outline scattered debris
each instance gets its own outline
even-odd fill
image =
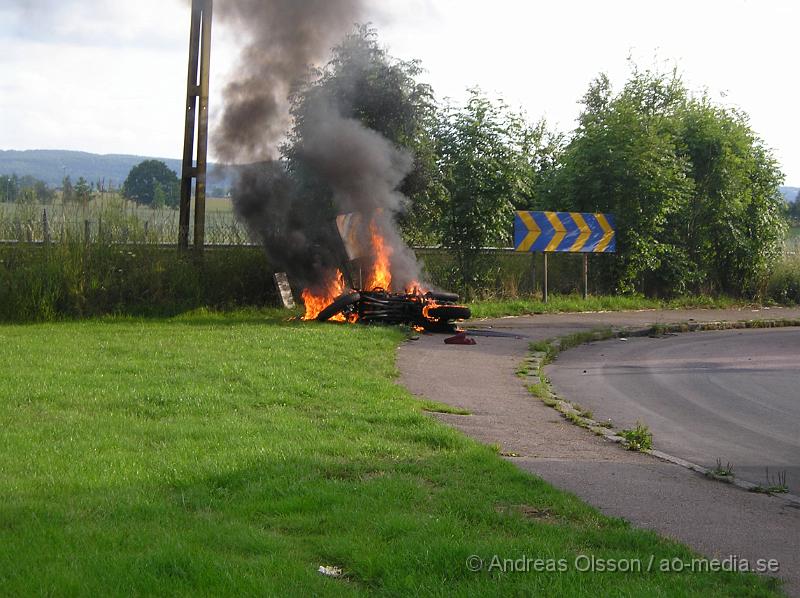
[[[444,339],[444,344],[459,345],[477,345],[476,341],[472,338],[468,338],[466,331],[461,331],[454,336]]]
[[[341,577],[343,575],[343,571],[340,567],[328,565],[321,565],[318,570],[319,573],[325,576],[337,578]]]
[[[276,272],[274,275],[274,280],[280,296],[283,305],[285,309],[295,309],[296,305],[293,296],[287,274],[284,272]]]

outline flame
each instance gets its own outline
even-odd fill
[[[379,289],[390,290],[392,279],[390,268],[391,267],[390,258],[394,250],[386,244],[373,220],[370,225],[371,239],[372,248],[375,255],[375,259],[372,269],[367,278],[367,283],[365,288],[371,290],[381,288]]]
[[[405,290],[406,294],[413,295],[424,295],[428,291],[418,280],[413,280],[407,284]]]
[[[436,320],[437,318],[431,316],[430,311],[435,308],[439,307],[439,304],[432,300],[428,300],[422,310],[423,317],[429,320]]]
[[[374,257],[371,269],[366,275],[363,289],[368,290],[380,289],[392,292],[391,258],[394,250],[386,241],[382,235],[379,227],[374,218],[369,224],[371,253]],[[313,320],[337,298],[348,290],[341,270],[336,270],[335,276],[331,274],[331,279],[319,289],[305,289],[302,293],[302,297],[306,310],[302,320]],[[406,285],[405,292],[409,295],[414,295],[416,301],[425,302],[423,296],[426,291],[417,280]],[[331,318],[331,321],[348,321],[341,313]],[[358,315],[351,315],[349,321],[354,322],[358,319]]]
[[[301,294],[305,307],[305,313],[302,319],[307,321],[316,319],[320,312],[331,304],[332,302],[346,291],[346,286],[342,272],[337,269],[336,276],[329,281],[322,293],[316,294],[310,289],[305,289]],[[333,321],[339,321],[344,322],[345,318],[342,314],[338,314],[330,319]]]

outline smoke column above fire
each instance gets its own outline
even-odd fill
[[[244,43],[234,77],[227,84],[224,90],[224,111],[221,124],[215,132],[215,149],[224,162],[253,162],[276,158],[278,145],[290,125],[288,99],[293,85],[306,76],[309,67],[324,62],[330,50],[365,13],[363,0],[216,0],[215,13],[239,34]]]
[[[358,98],[359,82],[352,80],[335,81],[336,89],[306,95],[300,122],[292,122],[290,95],[297,85],[311,81],[311,67],[326,63],[331,49],[342,41],[364,15],[363,0],[218,0],[217,14],[247,40],[241,56],[241,65],[225,88],[223,114],[212,137],[217,155],[224,161],[253,163],[242,170],[233,194],[236,213],[245,222],[251,234],[262,242],[274,270],[286,270],[295,286],[325,288],[345,260],[343,245],[334,222],[338,214],[359,213],[362,224],[356,236],[368,257],[373,232],[377,230],[391,253],[391,276],[398,289],[419,278],[419,268],[413,254],[403,242],[396,226],[396,216],[404,209],[407,199],[397,190],[413,167],[413,156],[355,118],[354,107],[346,98]],[[291,129],[290,148],[289,159],[277,159],[279,144]],[[356,53],[349,58],[357,65],[370,59]]]

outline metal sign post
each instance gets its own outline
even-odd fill
[[[192,0],[185,129],[183,163],[182,163],[178,245],[180,249],[188,249],[192,185],[193,179],[195,183],[194,244],[195,250],[202,251],[204,245],[208,131],[208,109],[211,29],[213,6],[213,0]],[[197,133],[197,157],[195,166],[194,153],[195,129]]]
[[[538,212],[521,211],[516,213],[514,228],[514,244],[516,252],[544,252],[544,271],[543,300],[548,302],[548,252],[564,253],[583,253],[583,297],[588,298],[588,253],[616,253],[616,227],[613,215],[596,213]]]

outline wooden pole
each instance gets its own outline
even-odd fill
[[[42,219],[43,235],[43,241],[44,245],[49,245],[51,240],[50,230],[46,207],[43,211]]]
[[[197,164],[195,198],[194,231],[194,247],[196,252],[202,252],[205,239],[205,216],[207,161],[208,133],[209,71],[210,67],[211,31],[213,4],[213,0],[205,0],[205,4],[202,14],[202,26],[201,41],[199,99]]]
[[[179,249],[188,249],[191,205],[192,184],[195,183],[194,247],[201,250],[204,244],[205,196],[207,161],[209,73],[210,61],[211,28],[213,0],[192,0],[186,104],[186,113],[183,160],[182,164],[178,243]],[[197,130],[197,157],[195,166],[194,151],[195,134]]]
[[[179,220],[178,243],[179,249],[188,249],[188,243],[192,184],[195,174],[193,155],[198,91],[197,81],[199,61],[199,44],[202,9],[201,1],[192,0],[188,67],[184,148],[181,178],[181,192],[179,208]]]

